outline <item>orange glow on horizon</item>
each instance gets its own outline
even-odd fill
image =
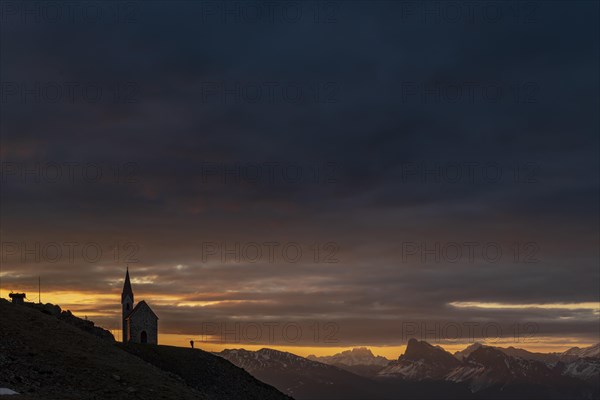
[[[406,344],[385,346],[364,344],[341,346],[303,346],[272,343],[263,344],[245,343],[212,343],[200,341],[198,335],[163,332],[159,332],[159,344],[181,347],[190,347],[190,340],[195,340],[195,347],[210,352],[217,352],[227,349],[242,348],[253,351],[268,348],[291,353],[305,357],[309,355],[326,356],[332,355],[358,347],[368,347],[375,355],[383,356],[391,360],[397,359],[406,350]],[[42,303],[58,304],[64,311],[69,310],[75,315],[81,318],[87,317],[104,319],[104,322],[97,325],[109,330],[115,335],[115,340],[120,340],[120,315],[121,309],[119,297],[115,297],[115,293],[101,293],[60,291],[42,292]],[[549,353],[554,352],[562,352],[573,347],[586,347],[596,344],[575,339],[550,337],[538,337],[533,340],[519,342],[509,338],[489,343],[479,341],[490,346],[520,348],[533,352]],[[182,296],[146,293],[143,297],[152,304],[169,306],[200,308],[222,303],[238,302],[228,300],[203,302],[197,301],[188,301]],[[462,350],[475,342],[472,341],[455,341],[451,343],[438,343],[434,340],[423,339],[434,345],[438,345],[451,353]],[[29,294],[28,301],[37,302],[37,287],[29,287],[18,290]],[[594,309],[595,303],[583,303],[575,306],[579,308],[583,306]],[[477,306],[463,303],[454,305],[460,307]],[[104,305],[103,310],[93,310],[100,304]],[[485,304],[493,308],[504,305]],[[574,305],[565,305],[565,307],[574,307]]]
[[[258,344],[232,343],[220,344],[210,343],[198,340],[194,335],[161,333],[159,337],[159,344],[180,347],[190,347],[190,340],[195,340],[195,348],[210,352],[219,352],[226,349],[243,349],[255,351],[265,348],[269,348],[305,357],[310,355],[323,356],[329,356],[359,347],[368,347],[375,356],[383,356],[391,360],[397,359],[406,349],[406,344],[395,346],[371,346],[367,344],[344,346],[301,346],[270,344]],[[513,340],[504,340],[492,343],[480,343],[498,347],[511,347],[521,348],[533,352],[548,353],[555,352],[559,353],[574,347],[587,347],[597,343],[591,342],[576,342],[555,343],[557,339],[549,337],[545,338],[536,338],[536,343],[517,343]],[[428,341],[431,345],[436,345],[453,354],[475,343],[466,341],[449,344],[438,344],[433,341]]]

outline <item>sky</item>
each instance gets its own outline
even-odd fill
[[[549,351],[596,343],[600,338],[599,203],[599,35],[597,2],[191,2],[80,2],[0,2],[0,297],[23,290],[30,301],[38,301],[38,277],[41,281],[42,301],[58,304],[120,335],[120,294],[128,265],[137,301],[145,299],[159,316],[160,342],[185,346],[193,339],[206,349],[268,347],[292,350],[299,354],[328,354],[356,346],[368,346],[393,359],[411,336],[455,349],[475,341]]]

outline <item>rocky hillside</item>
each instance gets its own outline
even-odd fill
[[[98,330],[86,331],[87,323],[83,327],[66,315],[44,312],[40,307],[18,306],[0,298],[0,388],[12,389],[22,395],[11,395],[10,400],[33,399],[55,400],[120,399],[183,399],[290,399],[275,389],[253,378],[249,374],[218,357],[200,350],[184,349],[174,349],[167,346],[155,346],[147,345],[140,349],[134,346],[124,348],[109,338],[96,335]]]
[[[256,379],[241,368],[222,358],[201,350],[169,346],[151,346],[139,344],[117,344],[129,353],[134,355],[163,370],[175,374],[180,377],[190,386],[202,392],[210,394],[210,398],[219,399],[244,399],[269,400],[292,399],[283,395],[273,387]]]
[[[95,326],[94,322],[86,319],[82,319],[74,316],[69,310],[63,311],[60,306],[51,304],[25,303],[25,306],[35,309],[43,313],[54,316],[63,321],[93,335],[103,339],[114,341],[114,337],[111,332],[100,327]]]

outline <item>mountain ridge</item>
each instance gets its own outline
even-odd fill
[[[242,398],[258,400],[290,400],[287,396],[219,357],[203,351],[181,348],[174,350],[170,346],[119,344],[109,337],[68,313],[63,318],[54,305],[40,306],[16,305],[0,298],[0,387],[16,391],[19,395],[12,395],[10,399],[79,400],[105,399],[124,400],[138,399],[145,400],[171,399],[192,400],[213,400],[231,398]],[[183,357],[188,361],[181,364],[202,378],[196,380],[174,367]]]
[[[548,363],[533,359],[514,356],[507,353],[529,354],[536,355],[521,349],[503,349],[476,343],[453,355],[439,347],[433,346],[426,342],[410,339],[404,354],[399,359],[380,371],[377,375],[383,378],[395,378],[418,381],[431,381],[442,380],[465,384],[475,393],[490,390],[503,390],[507,388],[540,388],[544,394],[551,396],[554,392],[576,397],[600,394],[598,382],[600,375],[598,365],[600,361],[586,358],[578,358],[578,364]],[[584,350],[580,354],[591,354]],[[455,361],[448,361],[452,356]]]
[[[320,356],[310,355],[306,357],[308,359],[332,365],[345,365],[349,366],[360,365],[378,365],[385,366],[392,360],[390,360],[382,356],[375,356],[370,349],[363,347],[343,351],[330,356]]]

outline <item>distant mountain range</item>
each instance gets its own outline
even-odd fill
[[[597,396],[600,377],[600,359],[598,353],[598,345],[583,349],[574,348],[559,354],[548,354],[532,353],[522,349],[509,348],[507,349],[475,344],[462,351],[458,352],[453,356],[441,348],[411,338],[408,344],[406,353],[379,372],[378,376],[417,381],[434,380],[443,380],[466,384],[473,393],[500,392],[513,393],[513,391],[527,393],[543,393],[551,398],[558,394],[582,397]]]
[[[429,380],[443,380],[448,373],[461,365],[461,361],[438,346],[433,346],[427,342],[410,339],[405,352],[397,361],[393,361],[379,372],[377,376],[384,377],[398,377],[403,379],[416,381]]]
[[[309,355],[307,358],[311,360],[333,365],[345,365],[349,366],[360,365],[368,365],[387,366],[391,360],[381,356],[375,356],[370,349],[363,347],[359,348],[356,348],[339,353],[332,356],[324,356],[318,357],[314,355]]]
[[[312,355],[307,358],[265,348],[256,352],[244,350],[226,350],[218,354],[263,381],[274,386],[283,392],[297,399],[352,399],[443,398],[502,399],[525,398],[555,399],[570,398],[592,399],[600,397],[600,344],[582,349],[573,348],[561,353],[536,353],[512,347],[506,348],[488,346],[476,343],[454,354],[424,341],[410,339],[404,354],[392,361],[380,356],[375,356],[369,349],[361,348],[350,350],[331,356],[319,357]]]
[[[550,364],[561,361],[567,363],[582,358],[600,358],[600,342],[599,344],[584,348],[574,347],[561,353],[542,353],[530,352],[526,350],[512,347],[505,348],[499,347],[493,347],[498,350],[499,350],[508,355],[525,359],[539,361]],[[454,354],[458,359],[461,359],[484,345],[480,343],[474,343],[463,350],[459,351]]]
[[[339,353],[332,356],[324,356],[318,357],[314,355],[309,355],[307,358],[311,360],[335,366],[361,376],[370,377],[374,377],[381,369],[389,364],[391,360],[381,356],[376,356],[367,348],[361,347]]]
[[[255,352],[241,349],[225,350],[216,354],[226,359],[235,365],[245,370],[256,378],[274,386],[286,394],[297,399],[363,399],[372,398],[374,386],[372,382],[366,378],[351,373],[337,367],[314,361],[289,353],[266,348]]]

